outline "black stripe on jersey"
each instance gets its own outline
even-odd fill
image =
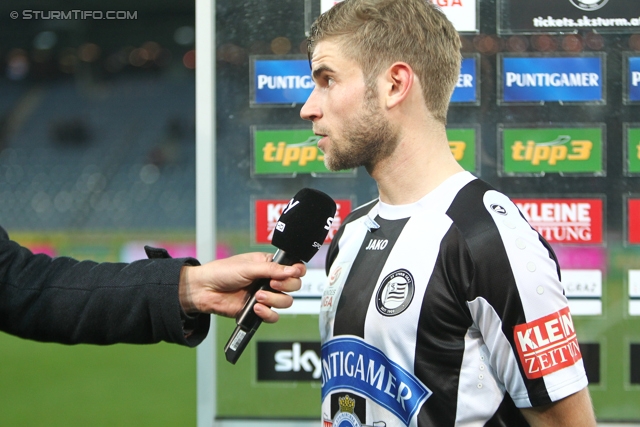
[[[348,334],[364,338],[364,327],[367,313],[372,295],[376,288],[378,279],[385,263],[398,238],[409,218],[397,220],[385,220],[377,216],[375,220],[381,227],[367,232],[356,257],[353,263],[341,294],[336,312],[334,327],[334,336]],[[383,250],[370,250],[366,249],[372,239],[380,240],[385,239],[389,242]]]
[[[524,427],[529,426],[529,424],[523,416],[521,411],[517,408],[508,394],[506,394],[497,411],[493,418],[490,419],[483,427],[515,427],[513,426]]]
[[[333,262],[337,256],[339,251],[339,247],[338,243],[344,232],[345,225],[362,217],[369,213],[372,208],[377,204],[378,198],[366,204],[359,207],[348,215],[347,216],[341,225],[338,231],[334,237],[327,252],[325,263],[325,271],[328,277]]]
[[[434,392],[419,410],[418,427],[454,427],[456,418],[459,380],[465,345],[465,336],[473,321],[466,305],[466,293],[460,289],[460,284],[468,283],[474,273],[465,267],[472,265],[463,238],[453,224],[440,242],[440,249],[424,295],[418,324],[414,365],[415,375]]]
[[[495,189],[480,179],[471,182],[461,189],[452,203],[447,213],[466,242],[474,268],[471,285],[467,292],[467,300],[470,301],[481,295],[486,299],[500,317],[502,322],[503,333],[510,343],[515,358],[519,360],[513,332],[514,325],[526,323],[526,320],[513,273],[499,232],[491,215],[484,207],[483,199],[485,192]],[[530,402],[535,406],[551,403],[543,378],[530,380],[526,378],[523,367],[519,364],[521,375],[528,391]]]

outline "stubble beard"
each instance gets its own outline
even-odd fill
[[[390,156],[398,145],[399,133],[384,115],[377,103],[377,92],[374,87],[369,87],[365,95],[362,112],[353,119],[344,121],[344,137],[337,139],[331,138],[331,144],[325,155],[325,166],[332,171],[351,169],[363,166],[370,172],[378,162]]]

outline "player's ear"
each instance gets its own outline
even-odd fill
[[[414,77],[414,73],[411,67],[407,64],[403,62],[395,62],[387,70],[384,77],[384,93],[386,100],[386,107],[390,109],[399,104],[406,99],[413,85]]]

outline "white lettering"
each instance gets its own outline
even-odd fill
[[[288,204],[285,208],[283,212],[283,214],[285,214],[294,207],[298,205],[301,202],[297,201],[296,201],[292,198]]]
[[[396,400],[400,403],[401,403],[402,407],[406,410],[405,405],[405,400],[409,400],[412,396],[412,393],[409,387],[403,382],[401,382],[399,387],[398,388],[398,392]],[[403,391],[407,393],[403,394]]]
[[[553,342],[563,339],[563,336],[560,332],[559,326],[555,326],[559,323],[559,319],[554,319],[550,321],[545,323],[545,325],[546,331],[550,341]]]
[[[289,76],[272,76],[261,74],[257,76],[258,82],[258,89],[261,90],[265,88],[272,90],[281,89],[311,89],[315,86],[311,76],[299,76],[295,75]]]
[[[595,87],[599,86],[599,75],[595,73],[524,73],[506,72],[506,87],[516,86],[521,87]]]
[[[396,377],[390,373],[389,374],[387,380],[387,384],[384,393],[390,396],[395,398],[394,392],[393,394],[391,390],[396,388],[396,384],[395,383]]]
[[[367,250],[383,250],[387,247],[388,243],[388,240],[384,239],[370,239],[368,246],[364,249]]]
[[[325,225],[324,229],[326,230],[330,230],[331,227],[334,220],[334,218],[330,217],[327,220],[327,225]]]
[[[470,74],[460,74],[457,82],[456,87],[460,88],[467,87],[473,87],[473,76]]]
[[[274,358],[276,363],[275,368],[276,372],[298,372],[302,370],[308,372],[312,372],[312,376],[316,379],[320,378],[322,371],[322,362],[319,356],[312,350],[308,350],[303,353],[301,351],[301,343],[293,343],[292,350],[280,350],[275,353]]]
[[[373,386],[377,379],[377,383],[375,386],[378,390],[382,390],[382,384],[385,372],[385,368],[384,365],[380,365],[376,373],[374,375],[375,365],[374,360],[370,360],[368,366],[366,380],[369,384]]]
[[[526,350],[528,346],[531,350],[537,349],[538,346],[531,339],[531,329],[526,329],[525,334],[522,333],[522,331],[518,331],[517,334],[518,340],[520,344],[520,347],[524,353]]]
[[[293,366],[292,357],[293,352],[290,350],[280,350],[275,353],[275,359],[276,363],[275,370],[278,372],[288,372],[293,370]]]

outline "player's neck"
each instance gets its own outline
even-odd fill
[[[444,128],[440,131],[434,131],[416,134],[411,133],[409,138],[403,138],[392,155],[377,164],[370,173],[377,183],[381,201],[393,205],[410,204],[419,200],[451,176],[464,170],[456,161],[450,151]],[[420,137],[412,137],[417,134]]]

